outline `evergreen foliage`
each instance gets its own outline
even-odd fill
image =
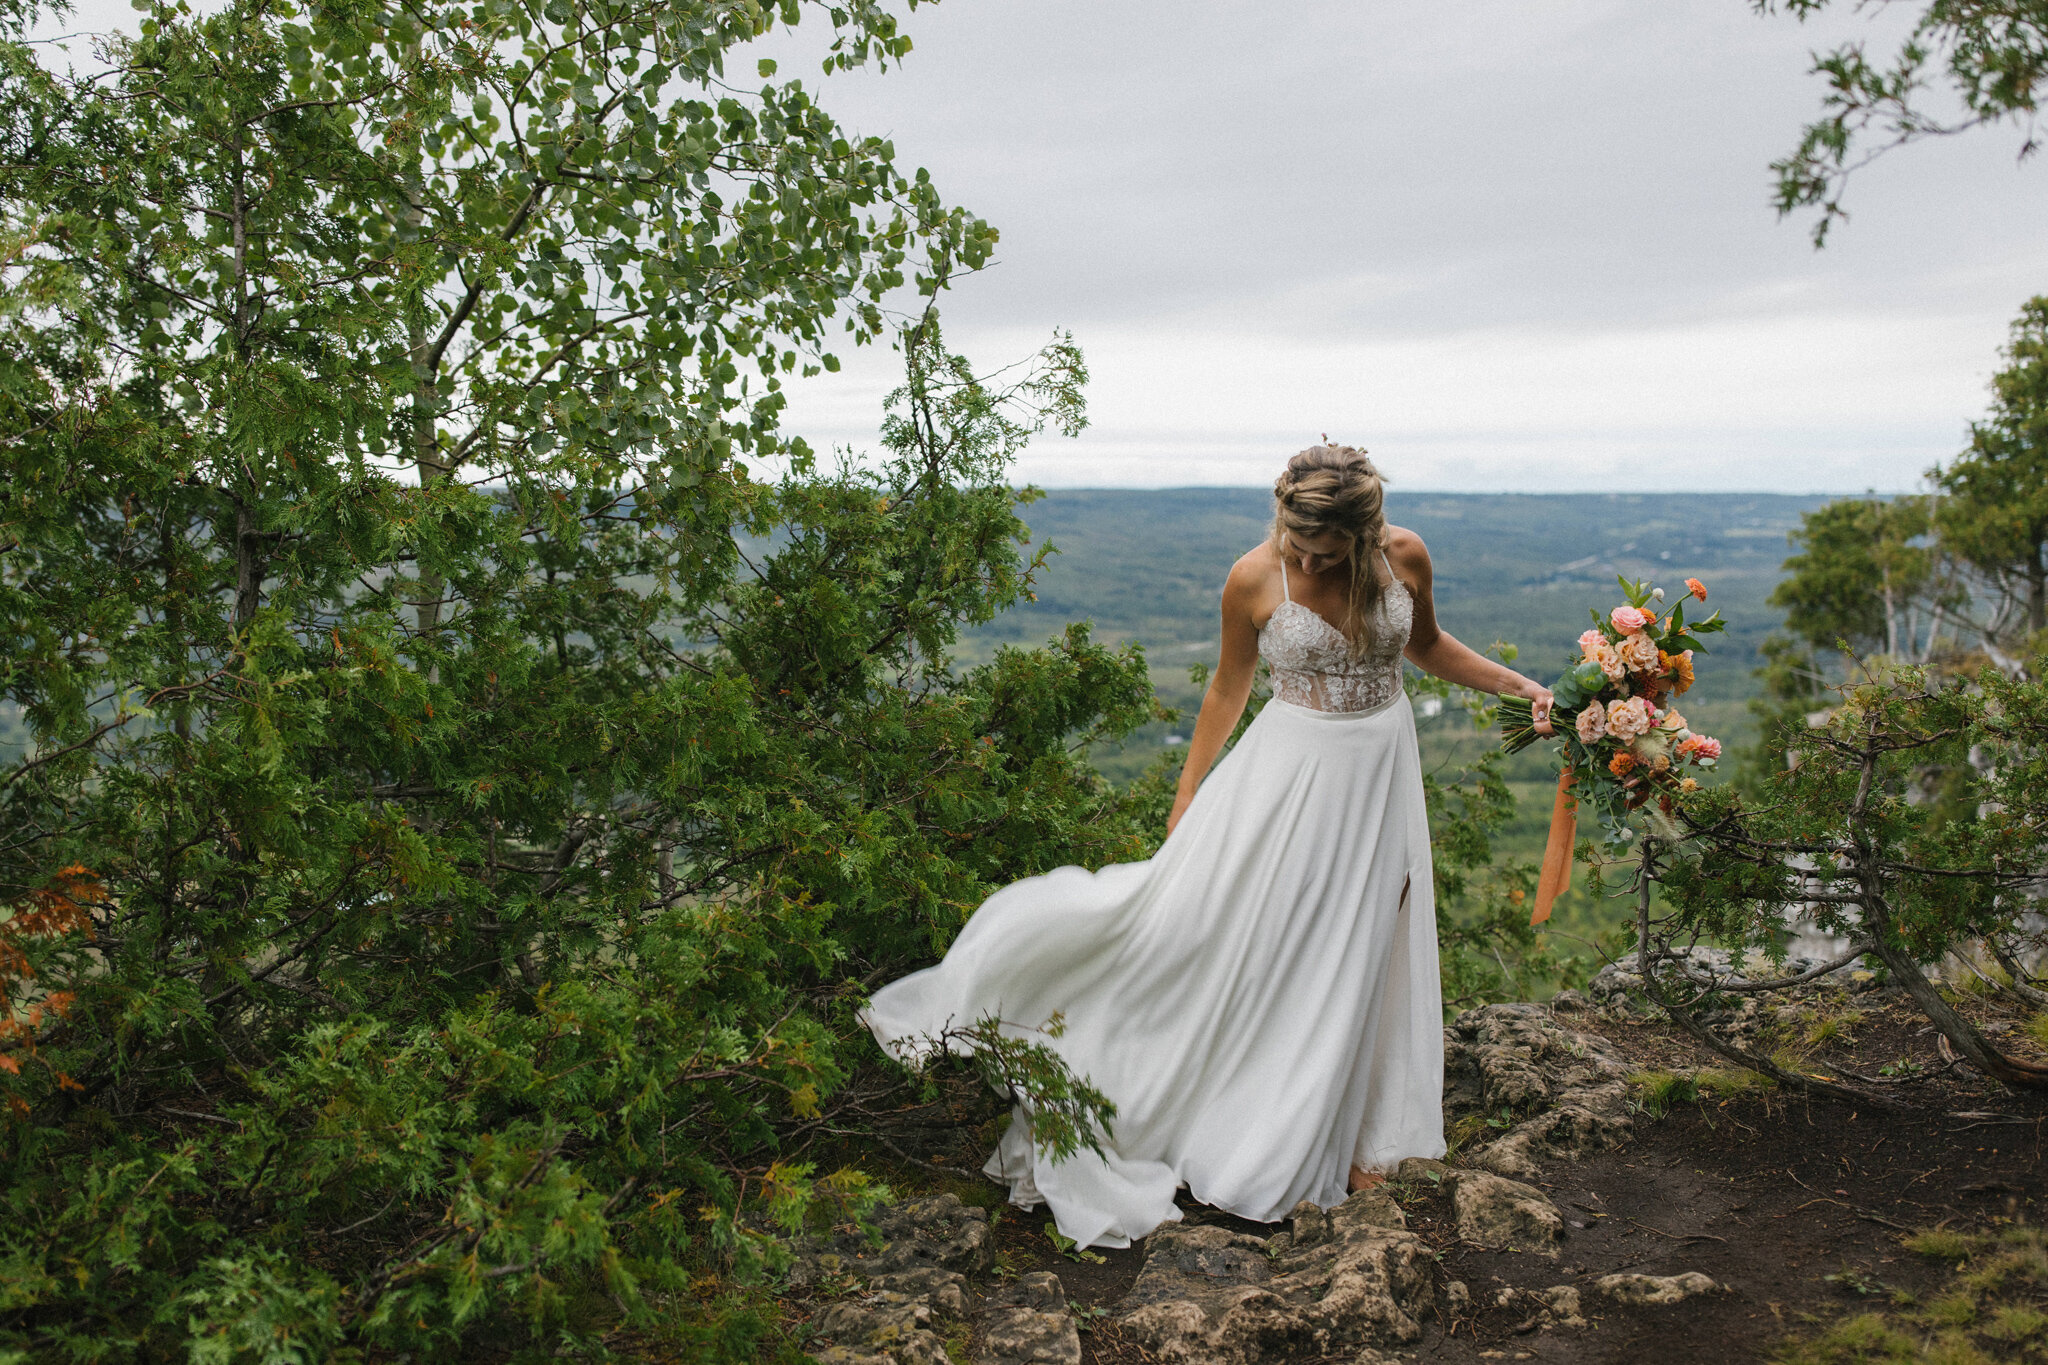
[[[1981,575],[1991,590],[1984,632],[1993,644],[2021,657],[2038,649],[2048,629],[2048,296],[2037,296],[2023,305],[2012,326],[2004,366],[1992,377],[1993,406],[1984,420],[1972,424],[1971,446],[1954,461],[1933,473],[1942,495],[1937,505],[1937,528],[1943,548]]]
[[[834,365],[828,331],[886,340],[899,284],[929,296],[988,256],[994,232],[897,167],[889,144],[843,133],[799,83],[731,84],[726,56],[803,6],[531,0],[387,8],[236,0],[209,14],[157,2],[98,77],[51,72],[23,38],[37,11],[13,2],[0,17],[0,232],[3,236],[0,678],[30,742],[0,773],[0,1355],[40,1360],[300,1360],[552,1352],[586,1330],[576,1305],[595,1294],[636,1320],[699,1270],[755,1266],[776,1252],[746,1208],[792,1227],[814,1204],[857,1211],[874,1192],[863,1176],[779,1160],[779,1145],[849,1074],[848,1009],[866,984],[924,962],[993,886],[1057,864],[1142,856],[1158,822],[1071,756],[1152,716],[1143,659],[1074,631],[962,673],[948,666],[952,634],[1029,590],[1007,460],[1034,429],[1080,425],[1081,355],[1061,339],[1006,388],[978,383],[924,314],[899,334],[908,370],[878,459],[827,466],[777,429],[784,375]],[[1051,1092],[1042,1140],[1071,1152],[1107,1111],[1025,1035],[1006,1032],[990,1063]],[[818,12],[836,26],[830,66],[895,60],[909,48],[889,10],[863,0]],[[697,1356],[754,1359],[762,1322],[712,1305],[699,1310]]]
[[[2036,993],[2023,963],[2039,962],[2038,887],[2048,829],[2048,685],[1987,667],[1960,678],[1873,660],[1860,682],[1838,688],[1825,722],[1779,737],[1797,759],[1747,793],[1735,787],[1702,787],[1683,801],[1683,836],[1644,842],[1640,885],[1659,881],[1667,899],[1654,912],[1646,889],[1639,904],[1639,942],[1648,960],[1672,963],[1666,988],[1688,1008],[1719,995],[1780,987],[1704,976],[1671,951],[1703,942],[1732,946],[1783,961],[1786,909],[1801,906],[1820,928],[1850,940],[1842,963],[1868,952],[1906,990],[1958,1055],[1982,1073],[2016,1087],[2048,1088],[2048,1068],[2004,1054],[1949,1004],[1928,971],[1950,955],[1983,950],[1996,960],[2011,990]],[[1766,1059],[1727,1054],[1774,1079],[1870,1100],[1825,1078],[1793,1075]]]

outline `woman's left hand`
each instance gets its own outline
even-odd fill
[[[1550,714],[1554,705],[1552,691],[1535,685],[1532,691],[1526,693],[1531,702],[1532,710],[1533,728],[1537,734],[1547,736],[1555,733],[1550,718]]]

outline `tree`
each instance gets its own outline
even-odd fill
[[[2041,0],[1927,0],[1911,32],[1888,63],[1872,64],[1861,42],[1846,43],[1815,59],[1814,73],[1826,77],[1825,114],[1806,128],[1794,152],[1771,165],[1777,176],[1776,200],[1781,215],[1816,205],[1822,210],[1812,232],[1816,246],[1823,245],[1830,227],[1847,216],[1841,204],[1852,173],[1882,153],[1929,137],[1951,136],[1982,126],[2011,121],[2026,129],[2019,155],[2024,160],[2037,148],[2033,127],[2041,88],[2048,79],[2048,4]],[[1750,0],[1758,14],[1788,13],[1801,20],[1829,7],[1833,0]],[[1938,68],[1956,105],[1952,112],[1932,110],[1927,103],[1932,68]],[[1868,7],[1881,12],[1891,0]]]
[[[727,57],[803,6],[550,0],[370,7],[236,0],[210,14],[157,2],[97,76],[53,72],[24,39],[38,10],[17,0],[0,9],[0,446],[0,685],[25,738],[0,771],[0,1348],[49,1359],[324,1358],[376,1350],[447,1356],[486,1335],[509,1351],[592,1333],[592,1300],[645,1320],[650,1297],[773,1253],[742,1207],[796,1221],[812,1199],[859,1208],[866,1181],[803,1163],[794,1137],[848,1074],[847,1010],[861,983],[924,962],[994,885],[1061,863],[1142,855],[1154,832],[1072,752],[1152,715],[1143,659],[1077,630],[962,673],[946,657],[952,635],[1030,588],[1007,462],[1035,429],[1081,423],[1082,357],[1064,338],[999,386],[946,350],[933,314],[888,312],[898,286],[929,298],[986,257],[995,235],[875,141],[842,131],[798,82],[731,83]],[[779,428],[785,376],[833,366],[831,330],[903,347],[907,374],[877,457],[828,466]],[[900,59],[909,43],[879,3],[836,4],[830,68]],[[695,1357],[756,1359],[760,1322],[697,1308]],[[1070,1150],[1097,1114],[1083,1089],[1047,1132]]]
[[[1789,537],[1798,552],[1784,562],[1785,576],[1771,593],[1770,605],[1786,610],[1785,628],[1816,651],[1828,651],[1845,642],[1855,654],[1882,653],[1896,658],[1923,657],[1921,626],[1931,647],[1936,621],[1919,600],[1934,573],[1934,555],[1922,541],[1929,529],[1929,500],[1920,497],[1884,498],[1839,500],[1802,515],[1801,527]]]
[[[1682,835],[1645,841],[1638,883],[1639,960],[1650,965],[1646,978],[1674,1016],[1725,1056],[1787,1083],[1867,1102],[1873,1094],[1784,1066],[1707,1034],[1691,1014],[1698,1004],[1786,988],[1870,954],[1908,993],[1960,1059],[2014,1088],[2048,1088],[2048,1066],[2007,1055],[1957,1012],[1927,975],[1927,966],[1981,941],[2010,973],[2003,986],[2038,1004],[2048,1000],[2020,965],[2040,948],[2034,899],[2048,833],[2048,686],[1986,667],[1967,679],[1944,679],[1917,668],[1885,669],[1842,689],[1824,724],[1785,738],[1801,747],[1802,759],[1749,795],[1732,787],[1700,788],[1681,805]],[[1783,962],[1783,908],[1806,905],[1821,927],[1851,940],[1843,955],[1798,977],[1756,978],[1702,970],[1688,950],[1704,942],[1729,946]],[[1649,886],[1661,881],[1668,905],[1653,913]],[[1928,798],[1929,773],[1941,775],[1934,800]]]
[[[1835,501],[1802,515],[1800,528],[1788,537],[1796,552],[1782,563],[1784,574],[1768,602],[1786,612],[1783,631],[1769,636],[1762,646],[1761,691],[1749,704],[1761,738],[1743,754],[1742,771],[1745,781],[1767,780],[1783,767],[1796,746],[1798,727],[1831,704],[1831,689],[1849,675],[1859,675],[1867,658],[1924,662],[1955,641],[1944,633],[1960,601],[1945,559],[1930,538],[1930,497],[1914,496],[1884,499],[1873,496]]]
[[[1943,548],[1975,570],[1988,601],[1980,627],[1985,640],[2008,656],[2028,657],[2048,625],[2048,295],[2029,299],[2016,318],[2005,356],[2007,363],[1992,379],[1992,408],[1986,419],[1972,424],[1970,447],[1951,464],[1932,473],[1943,495],[1937,505],[1936,524]]]

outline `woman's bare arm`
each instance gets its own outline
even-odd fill
[[[1255,558],[1263,551],[1255,551],[1234,565],[1222,593],[1220,656],[1205,693],[1183,767],[1176,798],[1166,826],[1170,835],[1238,722],[1249,699],[1258,658],[1257,630],[1251,617],[1263,582]]]
[[[1426,546],[1415,533],[1403,530],[1389,534],[1388,559],[1409,588],[1414,601],[1414,617],[1405,657],[1422,670],[1459,686],[1477,691],[1529,698],[1534,706],[1538,733],[1552,733],[1548,718],[1552,693],[1535,681],[1475,651],[1442,630],[1435,617],[1433,598],[1433,568]]]

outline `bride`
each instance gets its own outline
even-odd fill
[[[993,1016],[1022,1031],[1062,1013],[1066,1028],[1050,1045],[1117,1105],[1103,1148],[1054,1163],[1032,1146],[1025,1113],[1010,1124],[987,1168],[1025,1208],[1048,1202],[1061,1232],[1082,1246],[1121,1246],[1178,1216],[1176,1191],[1254,1221],[1278,1220],[1303,1198],[1330,1207],[1410,1156],[1442,1156],[1442,1027],[1428,829],[1413,717],[1402,686],[1402,659],[1462,687],[1531,698],[1539,730],[1548,733],[1549,691],[1447,636],[1434,620],[1430,555],[1417,534],[1385,523],[1381,478],[1362,450],[1324,444],[1296,454],[1276,483],[1272,535],[1234,564],[1223,589],[1221,657],[1201,706],[1163,846],[1148,862],[1056,871],[1002,888],[973,915],[942,962],[877,991],[863,1017],[884,1047],[914,1060],[946,1029]],[[1269,664],[1275,693],[1225,759],[1209,772],[1247,705],[1259,656]]]

